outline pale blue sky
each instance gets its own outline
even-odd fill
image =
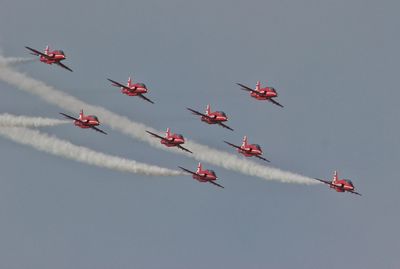
[[[322,186],[303,186],[264,181],[211,166],[217,172],[224,190],[196,182],[189,177],[161,178],[119,173],[52,156],[0,138],[0,264],[5,268],[77,269],[142,268],[398,268],[400,264],[399,207],[399,111],[398,70],[400,41],[398,12],[400,5],[397,1],[162,1],[20,1],[2,0],[0,11],[0,46],[6,56],[27,56],[26,45],[41,49],[47,44],[64,50],[69,58],[64,62],[73,69],[72,73],[36,62],[19,68],[26,73],[92,104],[101,105],[115,112],[159,129],[169,127],[197,141],[222,150],[230,150],[221,140],[238,141],[246,134],[264,147],[265,153],[274,166],[313,177],[330,177],[334,169],[353,181],[363,197],[336,193]],[[195,161],[173,153],[158,150],[113,131],[107,137],[68,125],[41,130],[93,149],[170,168],[178,166],[195,167]],[[58,117],[59,109],[0,81],[0,112],[37,116]],[[253,85],[257,80],[266,81],[278,90],[284,109],[251,99],[236,86],[236,82]],[[109,86],[107,77],[123,82],[130,74],[150,87],[149,98],[155,101],[155,105],[121,95],[117,89]],[[204,124],[184,109],[188,106],[202,110],[207,103],[229,115],[233,132]]]

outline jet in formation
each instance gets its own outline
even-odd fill
[[[244,136],[241,146],[236,145],[226,141],[223,141],[227,144],[237,149],[237,151],[247,157],[254,157],[258,158],[267,162],[271,162],[265,158],[261,156],[263,153],[261,148],[260,145],[256,144],[248,144],[248,141],[247,136]]]
[[[330,186],[330,187],[338,192],[349,192],[361,196],[361,194],[355,191],[355,188],[351,180],[345,179],[339,179],[337,171],[334,171],[334,174],[332,180],[330,181],[325,180],[316,178],[315,179],[321,182]]]
[[[187,109],[196,115],[201,116],[201,121],[202,121],[209,124],[217,124],[223,127],[232,131],[234,130],[230,127],[224,124],[223,122],[227,122],[228,118],[224,111],[216,111],[212,112],[210,106],[211,105],[207,105],[206,110],[204,114],[198,111],[188,108]]]
[[[133,83],[131,79],[131,77],[129,77],[126,85],[124,85],[120,83],[110,79],[108,79],[112,84],[112,86],[118,87],[121,89],[121,93],[122,93],[129,96],[137,96],[150,103],[154,104],[154,102],[148,98],[143,95],[149,91],[144,83]]]
[[[261,88],[261,86],[260,81],[257,81],[255,90],[249,87],[240,83],[236,83],[241,87],[242,90],[250,92],[250,96],[258,100],[266,100],[271,102],[274,104],[283,108],[283,105],[282,105],[275,100],[274,100],[278,95],[277,91],[272,87],[267,87]]]
[[[160,139],[160,143],[168,147],[177,147],[182,150],[190,153],[194,153],[181,145],[185,143],[184,135],[172,133],[170,132],[170,128],[167,128],[166,132],[164,137],[163,137],[152,132],[146,130],[146,132],[155,137]]]
[[[74,125],[81,128],[85,129],[90,128],[95,130],[99,132],[107,135],[107,133],[100,129],[95,126],[99,126],[100,124],[98,117],[94,115],[84,115],[83,110],[81,110],[79,116],[79,118],[76,118],[66,114],[62,113],[60,113],[60,114],[69,119],[75,120],[74,121]]]
[[[188,173],[192,174],[192,178],[197,180],[200,182],[208,182],[221,188],[225,188],[223,186],[215,182],[217,179],[217,177],[214,171],[212,170],[203,170],[202,167],[201,163],[199,163],[197,168],[196,172],[194,172],[180,166],[178,166],[179,168]]]
[[[63,68],[72,72],[73,70],[71,69],[67,66],[60,62],[66,59],[66,56],[63,50],[57,50],[51,51],[48,45],[46,47],[43,54],[42,52],[26,46],[25,48],[29,50],[30,50],[32,55],[39,56],[40,61],[47,64],[56,64]]]

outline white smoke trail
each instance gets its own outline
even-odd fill
[[[13,65],[27,63],[33,62],[37,60],[37,58],[33,58],[15,57],[9,57],[5,58],[0,56],[0,65]]]
[[[131,160],[94,151],[85,147],[75,145],[67,141],[59,139],[38,131],[20,127],[0,127],[0,135],[13,141],[21,144],[28,145],[40,151],[43,151],[55,155],[60,156],[80,162],[117,171],[134,173],[152,176],[170,176],[185,175],[184,173],[156,166],[141,163]]]
[[[5,113],[4,114],[0,114],[0,127],[4,126],[7,127],[38,127],[53,126],[65,124],[70,123],[70,121],[55,119],[46,118],[40,117],[34,117],[18,116]]]
[[[252,161],[240,159],[235,155],[225,152],[209,148],[209,147],[188,140],[186,144],[188,148],[194,152],[194,154],[189,154],[177,149],[168,149],[160,144],[157,140],[147,134],[144,130],[148,130],[157,133],[158,131],[143,124],[132,121],[125,117],[114,113],[101,107],[90,105],[74,97],[45,84],[44,82],[34,79],[7,66],[0,66],[0,79],[20,89],[38,96],[49,103],[56,105],[64,109],[75,113],[83,108],[88,111],[96,113],[100,118],[104,124],[108,125],[112,128],[132,137],[143,141],[155,147],[166,150],[171,150],[196,159],[200,161],[223,167],[227,169],[235,171],[269,180],[276,180],[281,182],[305,184],[316,184],[317,182],[310,178],[268,166],[258,164]]]

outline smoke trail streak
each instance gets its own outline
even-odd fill
[[[13,141],[21,144],[28,145],[40,151],[46,152],[55,155],[60,156],[80,162],[96,166],[123,172],[127,172],[152,176],[170,176],[185,175],[184,173],[160,167],[137,162],[136,161],[109,155],[89,149],[85,147],[75,145],[67,141],[59,139],[38,131],[20,127],[0,127],[0,135]]]
[[[54,119],[39,117],[34,117],[18,116],[5,113],[4,114],[0,114],[0,128],[1,126],[10,127],[38,127],[53,126],[65,124],[70,123],[69,121],[64,120]]]
[[[235,155],[225,152],[209,148],[209,147],[188,140],[186,143],[188,148],[192,150],[195,154],[190,154],[183,152],[178,149],[168,149],[163,146],[155,139],[147,134],[145,130],[156,132],[158,131],[143,124],[132,121],[125,117],[114,113],[101,107],[90,105],[74,97],[45,84],[44,82],[34,79],[7,66],[0,66],[0,79],[20,89],[38,96],[49,103],[56,105],[64,109],[75,113],[82,108],[90,112],[94,112],[99,116],[103,123],[108,125],[113,129],[117,130],[131,137],[138,139],[158,148],[184,154],[189,157],[218,166],[245,174],[258,177],[269,180],[277,180],[281,182],[305,184],[316,184],[317,182],[310,178],[268,166],[258,164],[252,161],[240,159]]]
[[[27,63],[33,62],[37,60],[37,58],[32,58],[14,57],[9,57],[5,58],[0,56],[0,65],[13,65]]]

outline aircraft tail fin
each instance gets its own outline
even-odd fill
[[[167,128],[166,131],[166,137],[170,137],[170,128]]]
[[[80,110],[79,119],[82,119],[84,115],[83,109]]]
[[[206,115],[209,115],[211,111],[210,104],[208,104],[206,108]]]
[[[200,162],[199,161],[196,172],[198,173],[202,170],[202,166]]]
[[[261,86],[260,81],[257,81],[256,86],[256,90],[260,90]]]
[[[338,173],[335,169],[333,177],[333,182],[334,182],[338,181]]]
[[[130,76],[128,79],[127,86],[130,87],[131,85],[132,80]]]
[[[45,48],[44,54],[48,55],[49,51],[49,46],[48,44]]]
[[[246,147],[247,145],[247,140],[248,142],[247,136],[244,136],[243,139],[242,143],[242,147]]]

